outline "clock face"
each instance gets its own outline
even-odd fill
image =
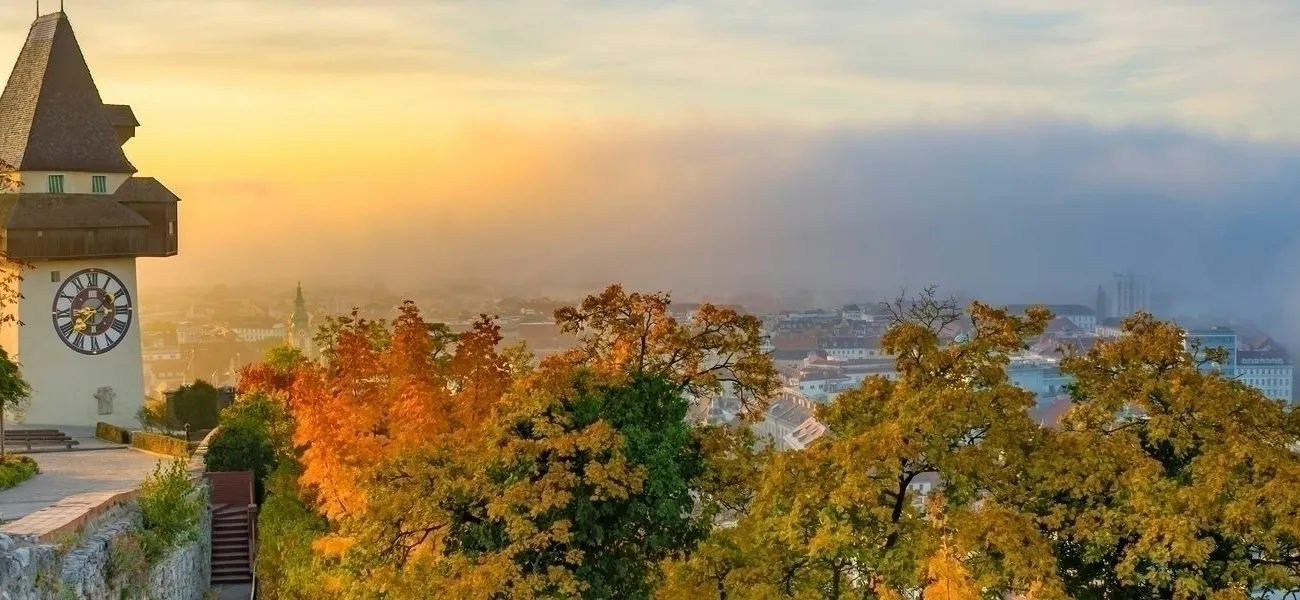
[[[57,334],[68,347],[82,354],[97,355],[113,349],[125,338],[132,321],[133,309],[129,292],[121,280],[108,271],[93,268],[79,271],[67,278],[57,290],[52,307],[52,320]]]

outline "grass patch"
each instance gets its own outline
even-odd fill
[[[4,457],[0,462],[0,490],[9,489],[30,478],[40,471],[35,460],[28,456],[11,454]]]

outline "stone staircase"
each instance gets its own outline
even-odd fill
[[[252,582],[256,555],[256,524],[257,508],[255,504],[253,473],[246,471],[236,472],[210,472],[205,475],[209,482],[212,513],[211,566],[211,584],[236,584]]]
[[[213,507],[211,556],[211,584],[247,583],[252,581],[253,511],[248,505],[218,505]]]

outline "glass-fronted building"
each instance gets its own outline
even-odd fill
[[[1210,327],[1212,328],[1188,330],[1185,334],[1185,343],[1190,350],[1194,346],[1197,350],[1195,355],[1198,360],[1205,360],[1205,351],[1214,348],[1224,348],[1227,352],[1227,359],[1224,364],[1206,363],[1202,366],[1202,370],[1220,370],[1227,378],[1235,378],[1237,374],[1237,334],[1231,329],[1224,327]]]

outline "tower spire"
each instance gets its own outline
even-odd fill
[[[137,171],[126,157],[67,16],[61,12],[36,17],[0,98],[0,159],[19,171],[70,171],[133,174]]]

